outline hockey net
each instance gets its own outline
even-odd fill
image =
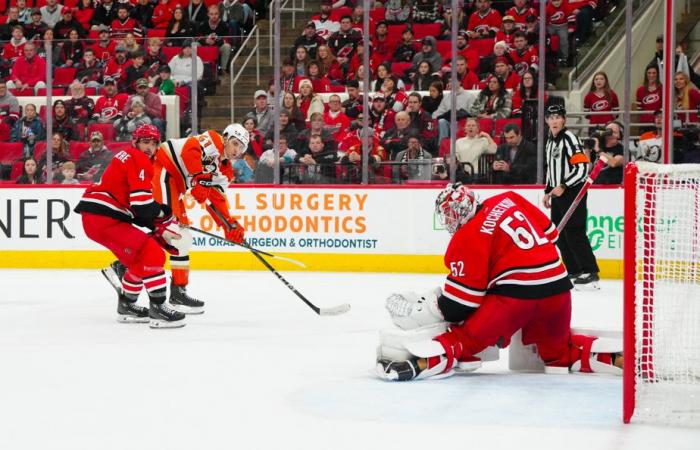
[[[635,421],[700,426],[700,165],[662,165],[647,163],[633,163],[628,165],[625,176],[625,322],[624,422]]]

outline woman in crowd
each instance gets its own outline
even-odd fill
[[[249,132],[250,139],[248,148],[246,149],[246,153],[251,153],[257,160],[263,152],[263,137],[257,129],[257,122],[256,118],[252,115],[246,115],[242,123],[243,127]]]
[[[688,75],[684,72],[677,72],[674,78],[674,91],[676,98],[676,110],[679,111],[688,110],[697,111],[700,104],[700,91],[693,86]],[[698,122],[697,113],[678,113],[681,118],[682,122]]]
[[[611,89],[606,72],[602,71],[595,73],[588,94],[584,97],[583,108],[585,112],[611,112],[619,110],[619,103],[617,94]],[[590,124],[595,126],[599,125],[602,126],[616,119],[617,114],[598,114],[587,116]]]
[[[63,163],[71,160],[68,150],[68,143],[60,131],[54,131],[51,141],[52,163],[50,170],[47,166],[47,151],[41,157],[38,164],[39,172],[44,179],[48,179],[48,171],[51,170],[53,174],[53,183],[59,183],[62,181],[62,177],[60,168]]]
[[[86,31],[90,31],[90,21],[93,16],[95,11],[94,6],[92,0],[79,0],[77,9],[73,9],[73,17]]]
[[[422,107],[427,113],[431,114],[437,110],[439,106],[443,99],[443,94],[444,86],[441,81],[437,80],[432,83],[429,88],[429,95],[424,95],[421,100]]]
[[[640,122],[650,125],[642,127],[642,132],[651,131],[655,131],[654,118],[654,112],[662,108],[662,86],[660,82],[659,69],[657,65],[648,65],[645,71],[643,83],[636,91],[636,102],[637,110],[642,111],[648,111],[648,113],[637,116],[632,116],[632,122]]]
[[[512,107],[512,102],[511,95],[506,91],[503,80],[493,75],[488,81],[486,87],[481,91],[471,107],[470,114],[481,119],[501,119],[510,117]]]
[[[316,112],[323,113],[324,111],[324,104],[319,95],[313,92],[313,86],[310,80],[306,79],[299,82],[299,89],[300,93],[297,99],[297,105],[304,116],[306,121],[310,120],[311,115]]]
[[[126,50],[129,56],[132,57],[138,52],[142,51],[142,47],[139,44],[134,34],[132,33],[126,33],[122,42],[122,44]]]
[[[173,10],[172,16],[166,28],[166,45],[171,46],[182,46],[183,39],[192,37],[194,34],[194,30],[189,21],[182,7],[178,6]]]
[[[381,89],[386,100],[386,109],[392,109],[396,112],[404,111],[408,104],[408,98],[405,92],[398,89],[396,78],[389,76],[384,79]]]
[[[294,64],[297,76],[301,76],[303,77],[307,76],[307,65],[309,61],[308,53],[305,47],[300,46],[295,49],[295,55]]]
[[[42,184],[46,182],[38,171],[37,162],[33,157],[29,157],[24,160],[23,171],[16,181],[17,184]]]
[[[68,41],[64,42],[61,50],[60,63],[62,67],[73,67],[82,61],[83,57],[84,46],[83,42],[79,40],[79,32],[73,28],[68,31]]]
[[[384,81],[392,76],[390,69],[390,65],[387,63],[382,63],[377,66],[376,74],[376,78],[373,83],[370,89],[373,91],[377,92],[381,91]],[[398,81],[394,80],[396,85],[399,90],[404,90],[405,86],[402,80],[399,79]]]
[[[531,68],[522,76],[519,88],[514,91],[512,98],[512,117],[518,117],[522,115],[522,108],[526,100],[538,100],[538,95],[537,72]],[[547,94],[545,91],[544,96],[545,105],[547,102]]]
[[[319,45],[317,52],[317,59],[319,64],[320,74],[327,76],[332,83],[342,84],[344,78],[342,70],[339,64],[327,45]]]
[[[34,154],[34,150],[36,142],[44,140],[46,132],[43,124],[37,115],[36,106],[31,103],[25,105],[24,110],[24,115],[20,120],[16,121],[12,129],[11,138],[13,142],[23,142],[23,153],[24,157],[28,157]]]
[[[322,93],[326,93],[331,92],[331,85],[329,79],[325,76],[321,75],[319,64],[317,61],[309,61],[308,65],[306,70],[308,79],[312,82],[313,90],[315,92]]]
[[[433,69],[429,61],[422,61],[418,66],[417,70],[413,79],[412,91],[428,91],[431,84],[439,79],[434,73]]]
[[[171,77],[176,86],[190,85],[192,82],[192,52],[191,43],[187,39],[183,44],[179,53],[172,58],[168,65],[171,70]],[[203,63],[200,57],[197,55],[197,79],[201,80],[203,76]]]
[[[51,47],[52,51],[52,58],[51,62],[53,66],[59,66],[60,64],[61,52],[59,47],[55,44],[54,37],[54,31],[50,28],[45,30],[43,34],[43,39],[38,43],[36,48],[38,57],[39,55],[46,60],[48,52],[47,48]]]
[[[290,122],[294,124],[297,130],[303,130],[306,126],[306,117],[302,113],[299,108],[297,104],[295,95],[290,92],[285,92],[282,101],[282,108],[287,110],[289,113]]]

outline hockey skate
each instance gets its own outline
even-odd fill
[[[122,279],[127,269],[121,262],[117,260],[111,263],[107,268],[101,269],[101,272],[103,275],[116,291],[120,296],[122,293]]]
[[[123,323],[149,323],[149,309],[141,306],[137,305],[135,300],[131,300],[120,295],[118,302],[118,306],[117,310],[118,314],[117,321]]]
[[[175,310],[185,314],[202,314],[204,311],[204,302],[191,297],[186,293],[186,287],[182,286],[178,286],[171,282],[170,291],[170,304]]]
[[[599,281],[600,279],[598,273],[583,273],[573,280],[574,288],[579,291],[595,291],[600,290]]]
[[[186,326],[185,320],[185,316],[183,313],[173,310],[165,303],[160,304],[151,301],[149,311],[149,326],[152,328],[177,328]]]

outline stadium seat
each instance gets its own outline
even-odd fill
[[[449,156],[450,152],[450,138],[443,138],[440,143],[439,147],[439,151],[438,153],[440,158],[446,158]]]
[[[23,150],[23,144],[16,142],[7,142],[0,146],[0,164],[9,165],[22,158]]]
[[[94,123],[89,125],[88,126],[88,136],[92,134],[93,132],[98,131],[102,134],[104,141],[113,141],[116,135],[114,127],[112,124],[104,124]]]
[[[74,161],[77,161],[81,153],[88,149],[90,145],[88,142],[78,141],[71,141],[69,144],[69,153],[71,157]]]
[[[503,133],[505,126],[510,123],[513,123],[517,125],[522,129],[522,122],[520,118],[509,118],[505,119],[497,119],[494,126],[493,135],[496,137],[500,137]]]
[[[218,62],[219,48],[216,46],[197,46],[197,55],[201,58],[202,62],[206,64],[206,63],[213,64],[215,69]]]
[[[452,50],[451,41],[447,40],[438,40],[436,43],[436,51],[442,56],[443,62],[451,59],[452,55]],[[441,68],[432,68],[436,71]]]
[[[22,161],[16,161],[18,162],[13,163],[10,175],[10,181],[14,181],[21,176],[23,172],[24,162]]]
[[[428,24],[413,24],[412,28],[414,33],[414,38],[418,40],[428,36],[436,37],[440,33],[441,23],[430,23]]]
[[[18,89],[17,88],[13,89],[8,89],[13,95],[17,97],[22,96],[34,96],[35,94],[33,88],[22,89]]]
[[[371,9],[369,14],[371,19],[376,23],[376,22],[381,21],[385,19],[385,15],[386,9],[382,7],[378,8],[375,8]]]
[[[479,119],[478,121],[480,130],[485,132],[491,135],[493,135],[494,125],[494,120],[492,119]]]
[[[473,39],[469,41],[469,47],[473,50],[478,54],[480,58],[487,56],[493,53],[494,43],[493,39]]]
[[[130,142],[109,141],[111,142],[105,142],[104,144],[107,148],[110,151],[114,154],[118,153],[120,151],[128,149],[131,145],[131,142]]]
[[[406,25],[400,24],[398,25],[388,25],[387,40],[391,43],[397,43],[401,41],[402,33],[406,29]]]
[[[406,75],[406,71],[412,67],[412,63],[410,62],[397,62],[392,64],[391,69],[392,67],[392,74],[401,78],[402,78]]]
[[[47,141],[44,140],[40,141],[35,144],[34,153],[34,159],[38,161],[41,159],[46,152],[46,142]]]
[[[93,87],[85,87],[85,95],[88,96],[96,96],[97,94],[97,88]]]
[[[341,7],[331,11],[330,18],[331,21],[337,21],[339,22],[341,17],[345,15],[351,15],[352,13],[352,8],[343,6],[344,7]]]
[[[163,53],[165,57],[168,62],[180,52],[181,48],[182,47],[170,46],[163,46],[162,49]]]
[[[65,89],[61,88],[52,88],[51,93],[52,91],[52,96],[63,96],[65,93]],[[46,96],[47,94],[47,89],[45,88],[39,88],[41,89],[37,89],[37,96]]]
[[[72,68],[55,68],[54,73],[54,85],[67,86],[71,84],[75,78],[76,73],[78,69]]]
[[[166,37],[166,30],[164,29],[149,29],[147,32],[147,38],[157,37],[162,39]]]

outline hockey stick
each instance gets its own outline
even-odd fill
[[[298,266],[302,268],[306,268],[307,266],[301,262],[293,259],[276,255],[256,249],[250,246],[245,242],[240,244],[226,239],[214,234],[200,229],[192,226],[188,226],[192,230],[210,237],[218,239],[228,243],[242,247],[250,251],[255,254],[258,254],[283,261],[285,261]]]
[[[258,252],[252,251],[253,255],[289,289],[317,314],[321,316],[331,316],[343,314],[349,311],[351,306],[347,303],[328,308],[321,308],[313,304],[292,285]],[[213,205],[209,205],[211,210],[219,219],[224,226],[230,229],[227,222],[221,213]]]
[[[557,230],[560,234],[566,225],[580,202],[603,168],[608,162],[608,158],[603,155],[599,155],[599,158],[573,202],[561,220],[557,227]]]

